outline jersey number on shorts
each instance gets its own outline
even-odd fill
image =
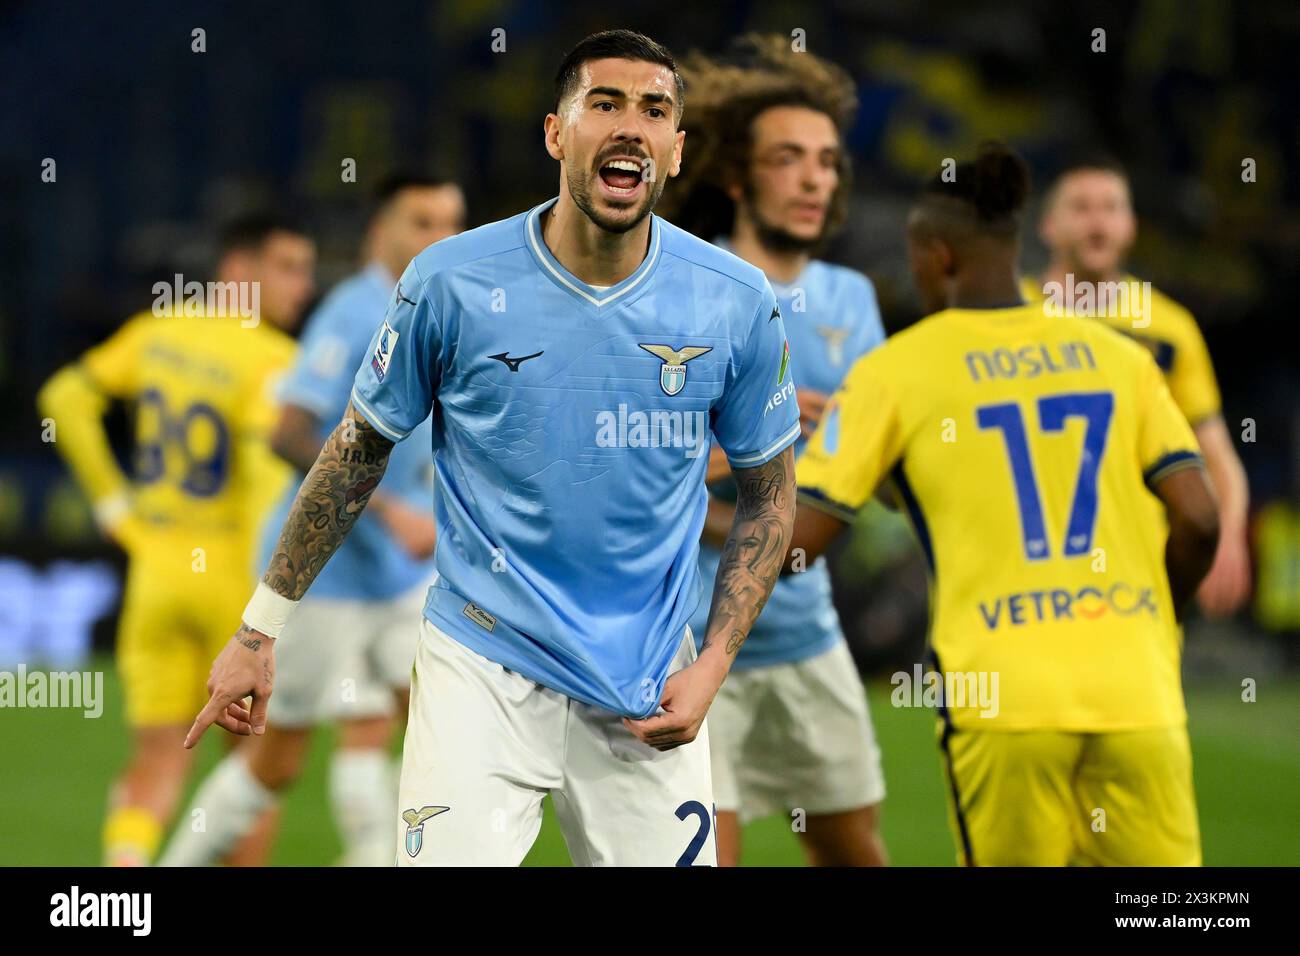
[[[203,402],[192,403],[179,414],[173,415],[167,407],[165,396],[157,389],[147,389],[139,395],[137,414],[141,423],[140,432],[153,437],[137,441],[135,460],[136,480],[145,485],[162,479],[166,470],[166,457],[169,449],[177,449],[184,463],[179,483],[182,490],[196,497],[209,497],[218,493],[227,481],[229,460],[229,431],[223,419],[211,405]]]
[[[1040,429],[1045,432],[1063,432],[1067,418],[1078,417],[1087,420],[1082,455],[1063,550],[1065,557],[1085,555],[1091,551],[1097,513],[1097,478],[1113,412],[1114,398],[1111,392],[1059,394],[1040,398],[1037,402]],[[1045,560],[1051,555],[1037,483],[1029,450],[1023,415],[1017,402],[984,405],[976,409],[980,429],[1001,429],[1009,460],[1018,503],[1025,554],[1029,560]]]
[[[676,815],[679,820],[684,820],[693,815],[698,817],[700,822],[698,830],[676,863],[677,867],[689,867],[693,866],[698,855],[707,840],[711,825],[711,817],[708,809],[698,801],[692,800],[684,803],[676,809]]]

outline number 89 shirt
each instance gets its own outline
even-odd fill
[[[265,320],[253,324],[236,316],[156,316],[145,312],[130,319],[115,335],[83,356],[79,368],[98,394],[132,404],[134,420],[130,493],[131,511],[123,541],[131,559],[118,645],[119,662],[126,685],[128,718],[133,725],[188,722],[206,698],[203,689],[210,663],[236,628],[254,573],[255,542],[261,518],[292,476],[291,469],[271,453],[268,436],[277,412],[272,396],[275,380],[290,366],[296,350],[295,341]]]

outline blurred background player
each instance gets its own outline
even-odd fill
[[[1028,190],[1028,172],[1018,154],[990,143],[948,183],[936,174],[908,219],[908,251],[923,306],[931,315],[858,362],[834,397],[798,465],[801,497],[792,548],[820,555],[888,476],[908,512],[932,572],[932,650],[936,674],[948,681],[939,699],[940,731],[960,858],[968,865],[1199,865],[1201,852],[1180,673],[1180,615],[1214,558],[1218,513],[1191,430],[1147,351],[1095,321],[1047,316],[1039,304],[1024,304],[1017,281],[1018,215]],[[730,507],[712,504],[709,533],[728,520]]]
[[[196,793],[193,804],[206,808],[206,828],[199,833],[182,824],[162,860],[163,865],[204,865],[216,861],[254,830],[258,820],[303,770],[313,725],[332,719],[340,720],[340,734],[328,777],[330,798],[347,866],[392,866],[395,845],[392,826],[397,794],[387,751],[398,715],[405,716],[421,611],[432,575],[436,530],[432,506],[432,423],[427,419],[391,454],[383,490],[373,494],[365,514],[319,576],[277,645],[277,681],[267,732],[226,757]],[[314,465],[322,443],[345,413],[354,377],[406,264],[428,246],[463,230],[466,206],[458,184],[426,175],[398,174],[380,184],[365,244],[367,267],[338,285],[308,320],[297,361],[278,393],[282,410],[271,441],[274,451],[303,475]],[[264,524],[263,561],[268,561],[297,490],[296,485]]]
[[[296,226],[272,217],[249,217],[229,225],[221,240],[216,280],[237,291],[226,302],[258,302],[258,314],[245,317],[234,309],[187,312],[184,302],[134,316],[107,341],[56,373],[38,394],[39,409],[57,424],[57,448],[91,501],[98,526],[128,553],[129,568],[116,650],[133,750],[111,791],[104,833],[104,859],[108,865],[145,865],[152,859],[179,799],[192,754],[181,747],[194,702],[203,698],[211,658],[239,617],[253,562],[260,519],[291,474],[270,452],[268,441],[274,418],[272,383],[291,363],[296,345],[290,337],[313,291],[314,243]],[[133,471],[124,475],[110,447],[102,419],[113,399],[132,404],[134,414]]]
[[[1245,472],[1223,418],[1219,390],[1208,348],[1191,312],[1153,288],[1149,315],[1136,316],[1122,297],[1114,309],[1098,295],[1095,316],[1149,347],[1164,374],[1173,398],[1194,429],[1220,504],[1220,538],[1214,564],[1198,592],[1200,607],[1211,616],[1228,616],[1243,606],[1251,591],[1251,568],[1248,535],[1249,490]],[[1023,279],[1023,292],[1032,303],[1042,300],[1048,283],[1059,283],[1063,290],[1070,275],[1075,289],[1085,282],[1102,291],[1104,283],[1136,283],[1140,281],[1124,271],[1123,261],[1135,241],[1137,228],[1128,178],[1122,166],[1102,157],[1067,166],[1046,194],[1038,231],[1052,256],[1042,276]]]
[[[725,60],[694,54],[682,67],[692,104],[686,122],[691,151],[681,177],[666,191],[669,218],[762,269],[773,287],[789,338],[791,366],[805,437],[816,427],[827,399],[855,360],[885,339],[872,282],[855,271],[812,258],[846,218],[850,165],[842,140],[858,108],[853,82],[845,72],[812,54],[792,52],[787,37],[750,35],[738,41]],[[827,562],[818,559],[804,574],[780,579],[709,712],[720,864],[739,865],[742,823],[799,808],[807,814],[800,840],[813,865],[882,865],[887,858],[877,822],[885,784],[863,687],[834,608]],[[715,492],[735,500],[725,453],[714,447],[709,472]],[[705,544],[701,549],[701,577],[707,581],[716,576],[720,551]],[[698,639],[704,635],[710,604],[702,600],[691,625]],[[773,388],[772,405],[796,400],[793,386]]]

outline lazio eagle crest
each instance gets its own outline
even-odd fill
[[[708,352],[712,351],[712,347],[688,346],[676,351],[671,346],[655,344],[640,344],[641,348],[660,358],[663,362],[660,371],[660,385],[665,394],[671,397],[681,392],[686,382],[686,363]]]
[[[818,324],[815,331],[825,340],[830,363],[837,366],[844,363],[844,345],[852,330],[848,328],[843,328]]]
[[[407,823],[407,829],[405,837],[405,847],[409,856],[413,858],[418,855],[422,847],[422,834],[425,821],[450,809],[446,806],[424,806],[418,810],[412,809],[404,810],[401,815],[403,821]]]

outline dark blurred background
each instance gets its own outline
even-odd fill
[[[1300,247],[1299,3],[1294,0],[1131,0],[1087,3],[859,2],[731,2],[634,8],[606,3],[447,2],[281,3],[12,3],[0,6],[0,352],[0,515],[0,660],[76,660],[92,634],[109,642],[121,559],[95,532],[84,502],[42,435],[32,396],[46,376],[149,304],[156,281],[209,274],[217,226],[242,211],[271,206],[305,214],[319,243],[322,291],[353,268],[368,188],[393,167],[425,166],[457,176],[466,188],[472,226],[511,215],[555,193],[558,169],[543,150],[541,129],[558,60],[584,34],[615,25],[642,29],[681,55],[693,47],[716,52],[742,31],[805,32],[808,50],[842,64],[858,81],[861,109],[851,137],[856,188],[850,221],[827,257],[865,271],[877,284],[887,326],[894,331],[919,317],[906,274],[901,227],[910,196],[944,157],[969,155],[983,137],[1002,137],[1020,148],[1041,176],[1074,153],[1104,149],[1128,164],[1142,226],[1132,270],[1190,308],[1202,325],[1220,378],[1229,430],[1240,439],[1245,418],[1255,421],[1255,441],[1237,444],[1252,485],[1257,593],[1251,608],[1230,623],[1194,622],[1189,631],[1189,667],[1211,669],[1228,660],[1281,669],[1300,645],[1300,372],[1291,327]],[[926,620],[924,575],[899,518],[873,511],[837,560],[838,596],[860,665],[877,673],[918,659]],[[1029,229],[1024,265],[1033,270],[1046,259]],[[357,182],[341,182],[342,159],[356,160]],[[1244,158],[1256,161],[1257,182],[1241,182]],[[41,182],[44,159],[57,162],[57,182]],[[193,30],[202,28],[207,52],[192,52]],[[1105,30],[1106,52],[1091,50],[1097,28]]]

